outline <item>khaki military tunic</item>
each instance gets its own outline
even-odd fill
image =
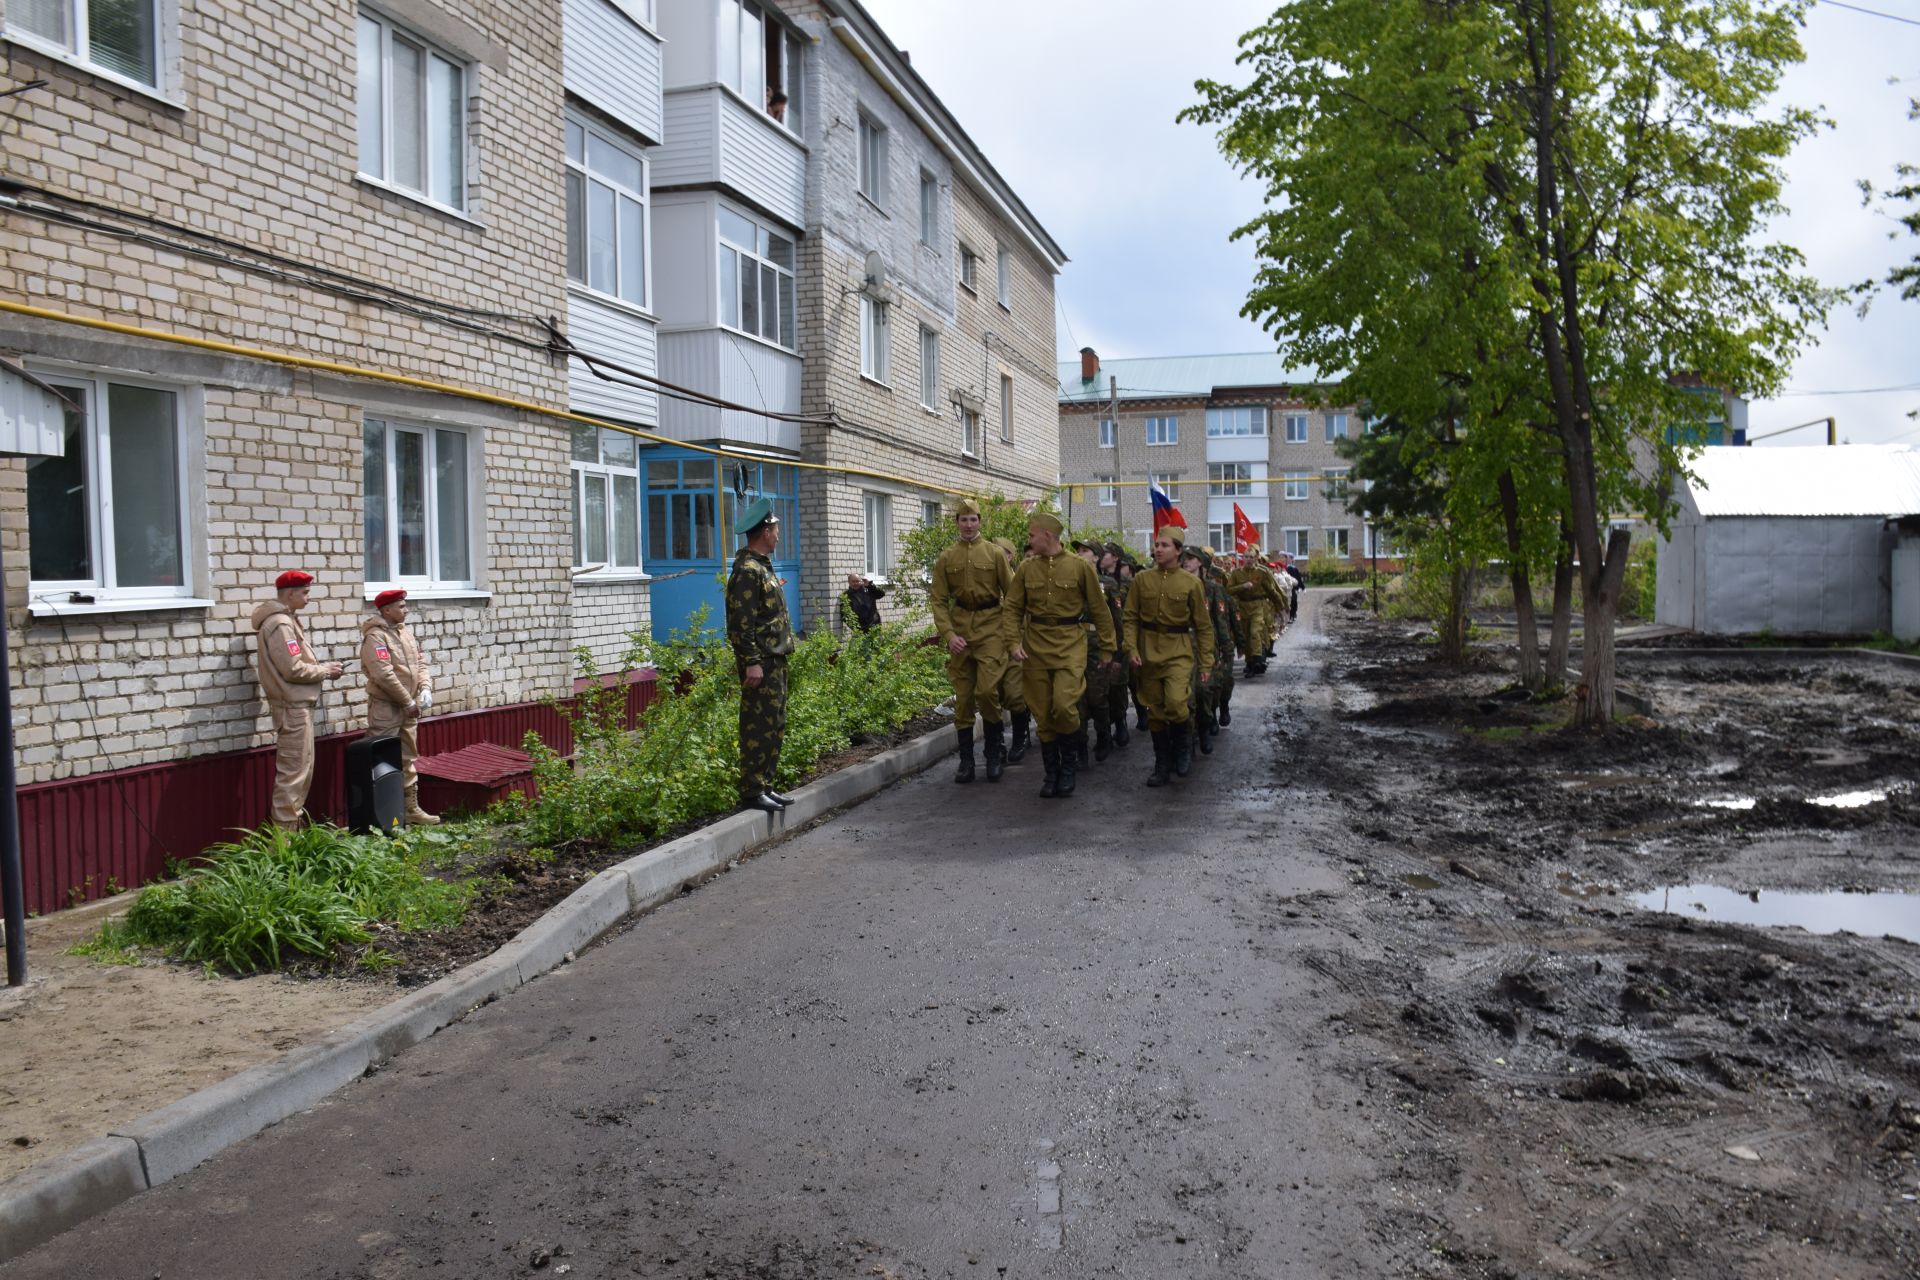
[[[1141,699],[1147,710],[1150,731],[1186,722],[1191,714],[1190,696],[1196,665],[1196,650],[1199,670],[1210,670],[1214,662],[1215,632],[1200,579],[1182,569],[1164,569],[1157,567],[1136,574],[1128,594],[1125,617],[1129,651],[1141,657]]]
[[[968,647],[956,655],[949,650],[947,673],[955,694],[955,722],[959,727],[971,730],[977,710],[986,725],[998,725],[1003,717],[1000,687],[1007,663],[1007,647],[1001,632],[1001,611],[1012,571],[1002,550],[981,536],[970,542],[961,539],[945,549],[935,561],[930,594],[936,632],[943,645],[956,635],[966,641]]]
[[[1102,653],[1112,653],[1117,646],[1117,635],[1095,570],[1074,554],[1063,550],[1053,556],[1028,558],[1014,571],[1002,613],[1002,635],[1006,646],[1025,648],[1024,689],[1042,743],[1079,732],[1081,725],[1080,701],[1084,693],[1089,621]]]
[[[1275,634],[1276,608],[1285,608],[1285,601],[1270,572],[1257,563],[1240,566],[1228,579],[1228,589],[1239,604],[1246,623],[1245,652],[1249,658],[1257,658],[1271,646]]]
[[[787,656],[793,651],[794,643],[784,592],[768,558],[743,547],[735,556],[726,588],[727,635],[742,680],[739,726],[741,774],[738,794],[748,802],[774,787],[784,735],[788,679]],[[764,676],[758,686],[750,689],[743,684],[746,668],[759,665]]]
[[[394,624],[378,613],[363,621],[360,660],[368,685],[368,739],[399,738],[401,742],[403,785],[409,803],[415,803],[418,709],[420,693],[431,688],[431,675],[413,631],[404,623]]]
[[[271,818],[279,828],[298,829],[312,782],[314,763],[314,710],[328,672],[324,665],[314,660],[298,615],[277,599],[260,604],[250,617],[258,635],[257,672],[276,735],[276,774],[271,800]]]

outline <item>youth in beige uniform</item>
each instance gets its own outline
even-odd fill
[[[1013,660],[1024,663],[1024,691],[1040,737],[1046,772],[1040,795],[1068,797],[1074,792],[1076,771],[1085,756],[1085,733],[1079,707],[1085,684],[1089,619],[1102,652],[1113,653],[1118,639],[1095,569],[1061,546],[1062,523],[1056,516],[1039,512],[1028,522],[1032,554],[1014,573],[1002,613],[1003,634]]]
[[[299,571],[284,572],[276,579],[276,599],[259,604],[250,617],[257,636],[256,670],[276,735],[276,773],[271,802],[271,820],[284,830],[298,830],[312,780],[314,757],[314,711],[325,680],[337,678],[345,671],[341,663],[316,663],[297,615],[309,600],[313,576]]]
[[[417,726],[420,714],[431,704],[430,673],[415,637],[405,621],[408,611],[405,590],[390,590],[378,594],[373,603],[376,613],[363,622],[360,660],[368,685],[368,739],[398,738],[401,746],[406,821],[410,825],[438,825],[439,819],[423,810],[418,800],[417,753]]]
[[[1011,573],[1004,553],[980,535],[981,515],[973,501],[962,499],[955,515],[961,538],[946,548],[934,562],[930,594],[935,630],[950,652],[946,670],[955,695],[958,766],[955,782],[966,783],[974,780],[974,720],[977,709],[982,720],[988,781],[999,781],[1004,761],[1004,733],[999,687],[1006,663],[1006,649],[1000,628],[1001,610]]]
[[[1001,705],[1011,721],[1010,739],[1004,759],[1005,764],[1019,764],[1028,750],[1031,719],[1024,692],[1024,665],[1008,657],[1000,684]],[[991,541],[1005,554],[1009,567],[1009,582],[1013,570],[1020,560],[1019,552],[1009,539],[996,538]]]
[[[1146,785],[1159,786],[1167,783],[1169,765],[1179,777],[1188,774],[1191,761],[1190,717],[1192,684],[1196,668],[1210,671],[1214,661],[1215,634],[1201,581],[1177,565],[1185,534],[1176,526],[1166,526],[1154,538],[1154,566],[1136,575],[1129,589],[1125,613],[1128,649],[1141,675],[1141,693],[1155,750],[1155,765]]]

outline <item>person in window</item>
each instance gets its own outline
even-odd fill
[[[292,569],[280,574],[275,581],[276,599],[258,604],[250,618],[257,635],[256,670],[276,735],[276,773],[271,802],[271,821],[283,830],[299,830],[312,779],[314,759],[313,713],[325,681],[338,678],[345,672],[341,662],[316,662],[297,614],[309,602],[313,575]]]
[[[777,89],[770,89],[766,110],[768,114],[774,121],[784,123],[785,116],[789,101],[788,95]]]
[[[727,633],[742,685],[739,721],[740,767],[739,792],[742,807],[773,813],[782,813],[792,800],[773,789],[784,737],[788,683],[788,657],[795,645],[784,593],[769,559],[779,540],[779,521],[768,498],[757,498],[735,522],[734,531],[747,539],[734,559],[725,592]]]
[[[372,603],[376,613],[362,623],[361,663],[368,685],[368,739],[399,738],[407,825],[438,825],[439,818],[421,809],[418,794],[416,729],[420,715],[432,704],[430,673],[416,638],[406,624],[408,606],[404,589],[379,592]]]
[[[847,579],[847,588],[842,597],[846,609],[851,611],[858,630],[863,633],[873,631],[881,625],[878,601],[886,596],[886,588],[870,579],[859,574],[848,574]]]

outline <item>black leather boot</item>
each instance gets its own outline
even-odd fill
[[[1179,777],[1186,777],[1190,771],[1192,755],[1192,744],[1188,725],[1184,723],[1169,726],[1168,733],[1174,774]]]
[[[1170,753],[1167,730],[1154,730],[1151,734],[1154,757],[1153,769],[1145,781],[1147,787],[1158,787],[1166,785],[1170,780]]]
[[[965,784],[973,781],[975,774],[975,763],[973,747],[975,733],[971,727],[957,729],[958,748],[957,746],[958,768],[954,779],[956,783]]]
[[[1194,717],[1190,729],[1192,736],[1196,739],[1199,751],[1204,755],[1213,754],[1211,720],[1208,714],[1203,710]]]
[[[1136,728],[1142,730],[1148,730],[1148,719],[1146,710],[1144,705],[1136,703]]]
[[[1025,711],[1014,711],[1012,715],[1012,731],[1011,744],[1004,759],[1007,764],[1018,764],[1023,760],[1029,745],[1030,712]]]
[[[1044,771],[1043,782],[1038,794],[1043,798],[1050,798],[1056,795],[1061,764],[1061,748],[1063,740],[1057,739],[1051,742],[1042,740],[1040,746]]]
[[[1059,766],[1055,794],[1056,798],[1067,798],[1073,794],[1076,784],[1076,772],[1085,759],[1086,745],[1086,731],[1083,725],[1075,734],[1060,738],[1056,744],[1060,749]]]
[[[1229,704],[1232,690],[1229,688],[1221,694],[1217,715],[1218,724],[1223,727],[1230,725],[1231,719],[1229,708]]]
[[[1120,715],[1111,718],[1111,742],[1113,747],[1117,749],[1124,749],[1130,741],[1131,735],[1127,723],[1127,719],[1123,711]]]
[[[983,734],[986,778],[990,782],[998,782],[1002,774],[1005,761],[1005,748],[1004,725],[1000,721],[983,725]]]
[[[1096,739],[1092,754],[1095,762],[1102,762],[1109,756],[1113,743],[1113,735],[1107,717],[1101,716],[1095,720]],[[1081,734],[1084,738],[1084,729]]]

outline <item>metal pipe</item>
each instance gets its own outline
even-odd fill
[[[0,909],[4,914],[6,949],[7,984],[11,987],[23,986],[27,980],[23,873],[18,821],[16,773],[10,685],[11,680],[4,610],[0,610],[0,723],[4,723],[4,738],[0,745],[0,811]],[[0,584],[4,584],[4,560],[0,557]]]

